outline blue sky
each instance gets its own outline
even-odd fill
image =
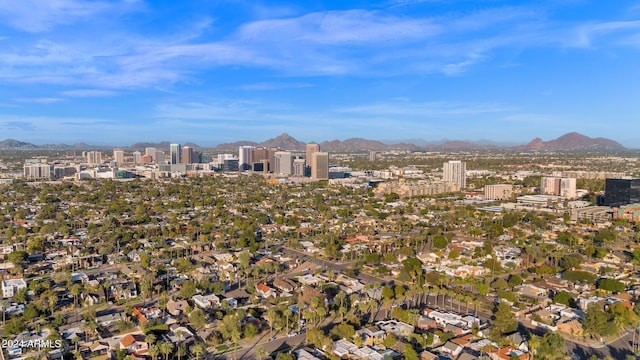
[[[640,148],[640,1],[467,1],[459,0],[305,1],[215,0],[208,1],[92,0],[0,0],[0,139],[10,138],[37,143],[76,143],[126,145],[141,141],[195,142],[206,146],[239,140],[261,141],[285,132],[305,142],[360,137],[385,140],[406,139],[462,139],[525,143],[538,136],[547,141],[574,130],[592,137],[609,137],[631,147]]]

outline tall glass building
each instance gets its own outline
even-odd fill
[[[619,206],[631,204],[640,203],[640,179],[606,179],[605,188],[605,205],[610,206]]]

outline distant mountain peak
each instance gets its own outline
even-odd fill
[[[543,150],[625,150],[625,147],[613,140],[600,137],[596,138],[592,138],[576,132],[572,132],[565,134],[556,139],[548,141],[544,141],[538,137],[525,145],[515,147],[515,149],[528,151]]]

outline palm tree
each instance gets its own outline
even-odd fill
[[[152,360],[156,360],[159,354],[161,353],[160,348],[158,344],[153,344],[149,346],[148,352],[149,354],[152,358]]]
[[[256,355],[257,355],[259,360],[262,360],[262,358],[268,356],[268,352],[262,347],[261,347],[256,350]]]
[[[174,348],[174,345],[170,342],[161,342],[159,345],[160,352],[165,355],[165,360],[168,360],[169,355],[170,355]]]
[[[204,353],[206,352],[206,348],[203,343],[199,342],[197,342],[188,349],[195,355],[195,356],[197,360],[199,360]]]

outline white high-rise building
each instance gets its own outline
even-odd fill
[[[137,164],[141,163],[141,157],[142,155],[140,151],[134,151],[132,155],[133,155],[134,163]]]
[[[165,152],[161,150],[156,150],[156,158],[154,158],[154,161],[158,164],[165,164]]]
[[[293,160],[293,175],[301,177],[305,175],[305,168],[306,160],[303,158],[298,158]]]
[[[443,181],[457,184],[461,190],[466,187],[466,163],[461,161],[449,161],[443,164]]]
[[[279,151],[275,152],[274,159],[275,164],[274,165],[274,173],[282,175],[288,175],[287,176],[292,174],[292,164],[293,166],[292,157],[292,152],[285,152]]]
[[[181,163],[181,145],[179,144],[170,144],[170,157],[171,163],[172,165]]]
[[[32,180],[36,180],[51,179],[53,175],[54,171],[53,165],[45,164],[24,164],[24,174],[25,178]]]
[[[252,168],[254,147],[252,146],[240,146],[239,149],[239,157],[238,155],[239,163],[239,170],[242,171],[246,171],[251,169]]]
[[[118,166],[122,166],[124,163],[124,151],[121,149],[114,149],[113,152],[113,158],[115,162],[116,162]]]

